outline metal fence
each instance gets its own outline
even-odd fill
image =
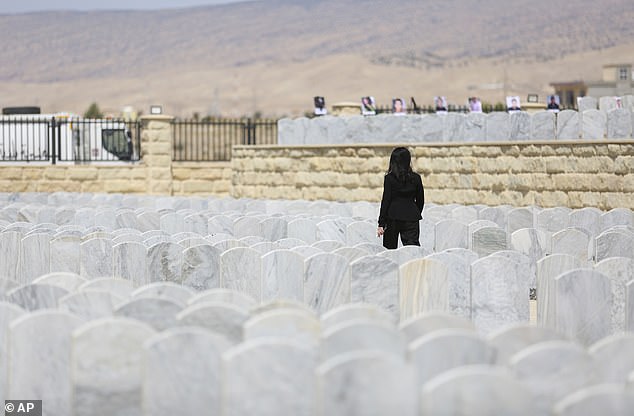
[[[49,162],[53,164],[60,162],[72,162],[76,163],[118,161],[138,161],[140,157],[140,123],[113,119],[86,119],[75,117],[36,115],[8,115],[0,117],[0,162]]]
[[[173,136],[173,161],[227,161],[231,159],[231,149],[233,145],[277,144],[277,120],[265,119],[216,119],[211,118],[199,120],[172,120]]]

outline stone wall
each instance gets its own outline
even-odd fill
[[[230,162],[173,162],[172,167],[173,189],[173,195],[200,195],[229,196],[231,191],[231,185],[232,175]]]
[[[239,146],[234,148],[232,162],[171,162],[171,118],[164,116],[144,117],[141,146],[142,160],[138,163],[121,162],[104,164],[0,164],[0,192],[57,192],[130,193],[157,195],[192,195],[205,196],[348,201],[378,201],[381,195],[383,175],[387,167],[389,155],[395,144],[367,144],[300,146]],[[593,206],[603,209],[621,207],[634,208],[634,140],[518,141],[469,143],[408,143],[415,158],[415,169],[423,175],[427,199],[438,204],[457,203],[461,204],[565,206],[573,208]]]
[[[408,145],[414,157],[414,169],[422,174],[427,200],[438,204],[535,205],[544,207],[565,206],[573,208],[592,206],[607,210],[618,207],[634,208],[634,140],[608,141],[589,141],[496,142],[473,144],[434,144]],[[343,145],[278,147],[266,146],[239,146],[234,148],[232,162],[232,196],[252,198],[358,201],[377,201],[381,198],[383,176],[388,164],[390,153],[394,145]]]
[[[139,163],[119,162],[111,162],[87,164],[61,163],[54,165],[47,163],[24,163],[0,164],[0,192],[79,192],[102,193],[132,193],[156,195],[204,195],[229,196],[231,185],[231,175],[229,162],[173,163],[171,159],[172,131],[170,127],[171,116],[147,116],[142,119],[141,149],[142,159]]]

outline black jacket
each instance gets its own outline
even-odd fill
[[[399,181],[394,173],[389,173],[385,175],[383,193],[378,221],[378,226],[386,228],[388,220],[417,221],[420,220],[424,204],[424,192],[422,180],[419,174],[412,172],[410,180],[404,183]]]

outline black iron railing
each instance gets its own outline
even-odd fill
[[[173,134],[173,151],[172,160],[177,161],[227,161],[231,159],[231,146],[238,145],[277,144],[277,121],[268,119],[215,119],[211,118],[200,120],[181,120],[177,119],[172,122]]]
[[[113,119],[85,119],[77,117],[42,115],[8,115],[0,117],[0,161],[33,162],[71,162],[138,161],[140,157],[140,123]]]

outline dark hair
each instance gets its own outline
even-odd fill
[[[395,175],[398,180],[402,182],[406,182],[412,179],[413,173],[411,166],[411,155],[408,149],[404,147],[396,147],[392,152],[390,158],[389,166],[387,174],[391,173]]]

